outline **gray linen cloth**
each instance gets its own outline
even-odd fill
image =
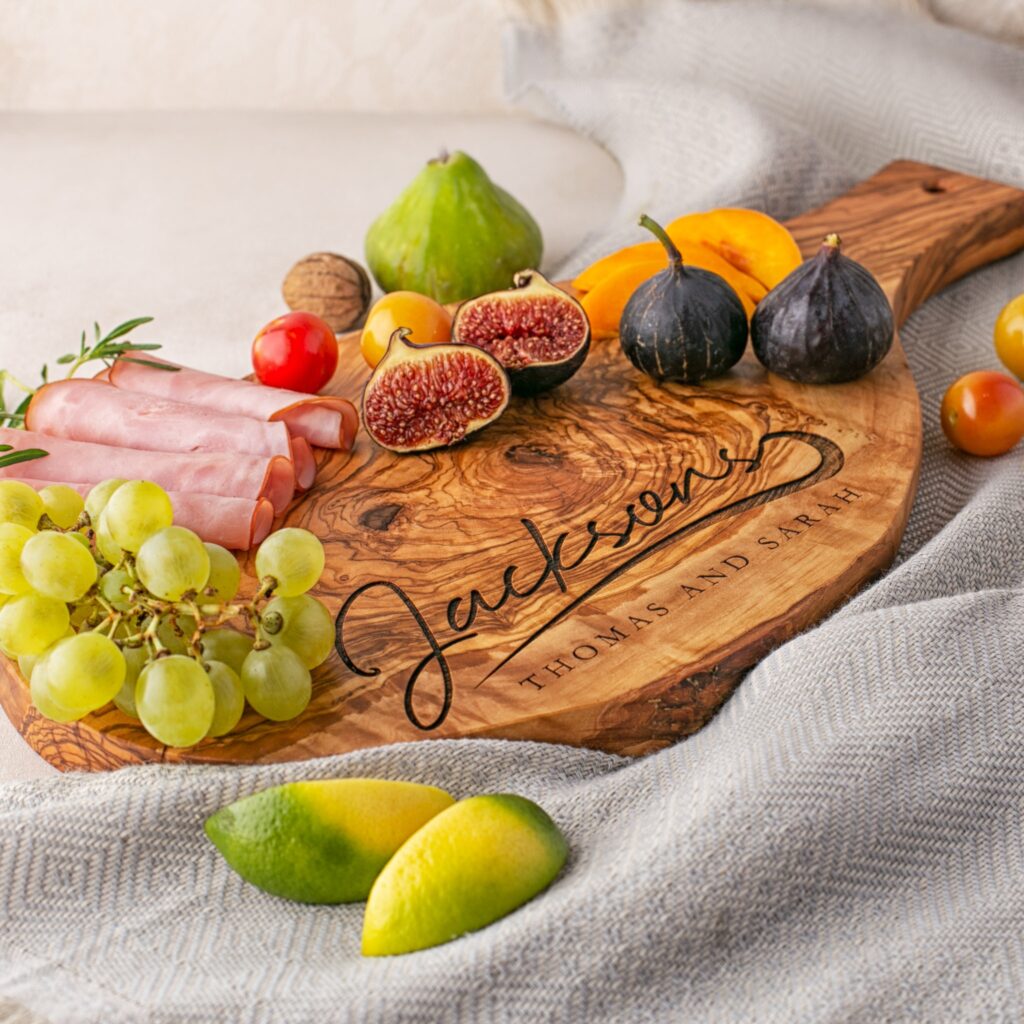
[[[1024,1017],[1024,483],[1020,451],[988,462],[960,456],[946,446],[937,424],[937,399],[954,374],[994,364],[990,326],[1001,305],[1024,287],[1024,258],[1016,257],[948,290],[916,314],[902,334],[922,396],[926,438],[921,487],[897,568],[820,626],[787,644],[761,663],[702,734],[636,762],[560,747],[495,742],[423,743],[301,764],[246,769],[154,768],[9,786],[0,795],[0,1003],[14,1019],[77,1022],[551,1021],[1008,1022]],[[662,217],[719,203],[754,204],[782,217],[818,203],[897,156],[916,158],[1024,185],[1024,55],[1018,50],[918,20],[856,17],[792,6],[667,2],[621,11],[583,4],[571,21],[509,30],[506,70],[511,93],[606,144],[623,163],[627,183],[620,231],[589,244],[574,263],[636,233],[629,225],[641,206]],[[446,946],[404,958],[359,959],[360,906],[312,909],[265,896],[233,876],[202,835],[202,818],[229,799],[289,779],[363,774],[428,781],[458,794],[510,789],[541,801],[565,831],[573,849],[568,868],[547,894],[496,925]]]

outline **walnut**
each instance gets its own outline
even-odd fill
[[[321,252],[306,256],[292,267],[282,284],[282,293],[285,301],[291,310],[301,310],[320,316],[338,334],[359,324],[365,316],[371,298],[371,286],[366,270],[357,262],[336,254]]]

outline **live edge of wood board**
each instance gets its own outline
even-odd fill
[[[767,374],[749,352],[730,374],[699,387],[658,386],[628,365],[615,340],[596,342],[581,372],[565,385],[537,399],[514,400],[501,421],[454,449],[403,458],[376,448],[363,432],[351,453],[320,452],[317,484],[286,515],[284,523],[312,529],[326,545],[327,568],[316,593],[338,618],[338,649],[316,673],[309,710],[290,723],[268,723],[249,710],[233,734],[180,751],[162,746],[113,708],[65,726],[37,713],[15,665],[3,659],[0,704],[29,744],[57,768],[96,770],[145,761],[272,763],[429,738],[496,737],[561,742],[636,756],[665,746],[705,725],[748,668],[774,647],[814,623],[891,564],[907,521],[920,465],[921,427],[918,395],[898,338],[883,363],[859,382],[829,387],[798,386]],[[848,193],[787,223],[806,255],[832,230],[843,236],[844,251],[874,272],[892,302],[899,325],[930,295],[967,273],[1024,247],[1024,191],[914,162],[892,163]],[[342,338],[342,367],[329,389],[357,398],[367,375],[354,338]]]

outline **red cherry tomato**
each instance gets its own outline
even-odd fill
[[[950,386],[942,400],[940,415],[943,429],[950,441],[962,450],[975,455],[989,456],[1002,454],[1012,449],[1024,435],[1024,393],[1019,382],[1005,374],[992,371],[976,371],[961,377]]]
[[[252,347],[252,362],[258,380],[265,385],[308,393],[318,392],[332,376],[337,366],[338,346],[334,332],[324,320],[310,313],[298,311],[279,317],[264,326],[257,334]]]

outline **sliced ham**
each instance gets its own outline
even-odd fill
[[[295,474],[296,484],[300,490],[308,490],[313,484],[317,470],[315,458],[309,443],[305,438],[297,435],[291,435],[291,443],[292,461]]]
[[[93,379],[67,379],[46,384],[35,393],[26,414],[26,426],[32,430],[67,439],[160,452],[233,452],[270,457],[280,455],[293,463],[297,482],[304,490],[311,485],[316,469],[311,450],[304,439],[292,437],[285,424],[229,414],[152,395],[119,389],[104,381]]]
[[[225,377],[180,366],[173,373],[122,358],[101,374],[118,388],[144,393],[234,414],[270,421],[284,421],[292,433],[319,447],[350,449],[358,426],[358,416],[352,403],[341,397],[312,395],[265,386],[256,382]],[[177,365],[146,354],[147,361],[172,366]]]
[[[250,499],[218,495],[168,491],[174,510],[174,523],[195,531],[203,540],[234,550],[247,550],[261,543],[271,531],[274,517],[274,508],[267,498]],[[17,478],[38,490],[53,483],[62,483],[86,497],[93,484],[63,481],[50,481],[19,477]]]
[[[169,495],[174,509],[174,523],[192,530],[205,540],[233,550],[247,550],[261,543],[271,532],[275,513],[272,503],[266,498],[251,499],[170,491]]]
[[[174,453],[149,451],[65,439],[32,431],[0,427],[0,441],[17,449],[34,447],[47,451],[49,455],[29,462],[0,468],[0,476],[88,484],[94,484],[110,477],[152,480],[167,490],[182,493],[210,494],[255,500],[267,497],[277,515],[284,511],[294,494],[295,473],[289,460],[280,456],[269,457],[215,452]]]

